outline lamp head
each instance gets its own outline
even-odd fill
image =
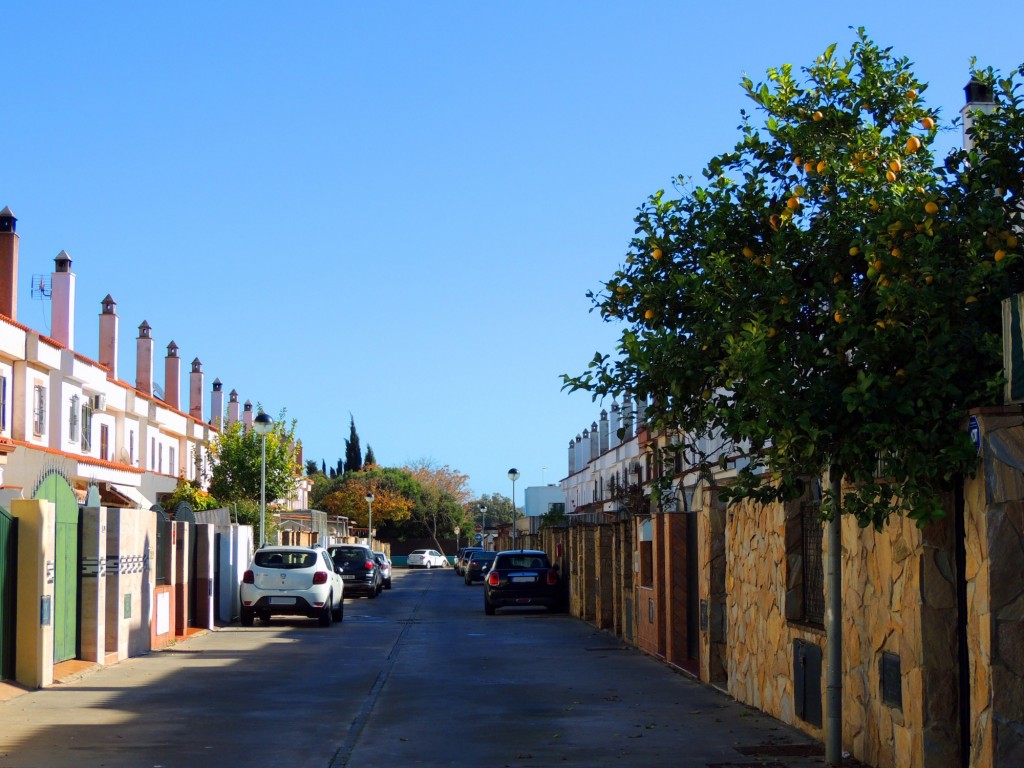
[[[256,433],[262,435],[268,434],[273,430],[274,422],[270,416],[261,410],[259,414],[253,419],[253,428]]]
[[[375,497],[373,493],[367,493],[364,498],[368,503],[372,503],[374,501]]]
[[[508,471],[508,478],[514,482],[520,477],[520,473],[517,468],[513,468]]]

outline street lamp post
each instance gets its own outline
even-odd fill
[[[372,550],[372,503],[375,497],[373,493],[366,493],[365,499],[368,504],[368,526],[367,545]]]
[[[486,532],[486,517],[487,507],[482,504],[477,506],[481,514],[481,528],[483,532]]]
[[[272,418],[261,410],[252,423],[254,431],[261,436],[261,474],[260,497],[260,533],[259,544],[261,548],[265,543],[266,488],[266,436],[273,430],[274,422]]]
[[[508,476],[512,483],[512,504],[513,508],[512,523],[512,548],[515,549],[516,537],[516,518],[517,516],[515,500],[515,482],[520,476],[520,472],[515,468],[513,468],[508,471]]]

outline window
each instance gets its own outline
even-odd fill
[[[158,462],[157,473],[163,473],[163,455],[164,453],[162,444],[157,447],[157,454]]]
[[[92,421],[93,411],[90,398],[86,398],[81,407],[81,449],[83,453],[87,453],[91,451]]]
[[[109,429],[107,424],[100,424],[100,458],[108,461],[110,456],[109,451]]]
[[[168,468],[171,473],[177,474],[176,469],[176,451],[174,447],[169,447],[169,453]]]
[[[69,433],[68,438],[70,442],[76,442],[79,438],[78,429],[79,431],[79,411],[80,399],[78,395],[73,395],[70,400],[69,421]]]
[[[40,435],[44,434],[46,426],[46,387],[37,383],[34,387],[33,427],[34,435]]]
[[[155,437],[151,438],[151,443],[149,459],[149,470],[155,470],[156,466],[156,442]]]
[[[134,465],[135,461],[135,433],[133,430],[129,430],[129,463]]]
[[[7,431],[7,377],[3,375],[0,379],[0,431]]]

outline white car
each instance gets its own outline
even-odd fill
[[[448,563],[447,558],[436,550],[428,549],[419,549],[409,553],[406,564],[410,567],[423,567],[428,569],[434,567],[445,567]]]
[[[320,626],[327,627],[334,621],[342,621],[344,616],[344,583],[327,551],[321,546],[266,546],[256,551],[240,585],[241,615],[241,626],[252,626],[256,617],[267,623],[272,615],[298,615],[318,619]]]

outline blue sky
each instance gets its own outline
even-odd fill
[[[561,373],[581,373],[596,350],[612,351],[619,330],[591,315],[585,294],[611,276],[627,253],[636,207],[679,174],[697,175],[710,157],[733,146],[740,109],[750,107],[738,84],[744,74],[760,80],[769,66],[808,64],[833,41],[848,50],[855,25],[915,63],[915,73],[931,85],[923,97],[948,120],[960,112],[970,56],[1004,71],[1024,62],[1024,4],[991,0],[970,11],[961,3],[436,2],[13,3],[3,9],[0,201],[17,215],[21,244],[19,321],[47,333],[50,307],[28,297],[31,274],[52,272],[54,256],[66,248],[77,276],[76,349],[96,359],[100,301],[110,293],[121,320],[121,377],[133,381],[136,327],[147,320],[160,351],[173,339],[186,363],[201,359],[208,387],[216,377],[247,399],[296,419],[307,457],[334,463],[343,455],[350,414],[383,465],[429,460],[468,473],[473,492],[510,494],[509,467],[522,471],[517,490],[565,476],[568,441],[597,418],[602,404],[561,391]]]

